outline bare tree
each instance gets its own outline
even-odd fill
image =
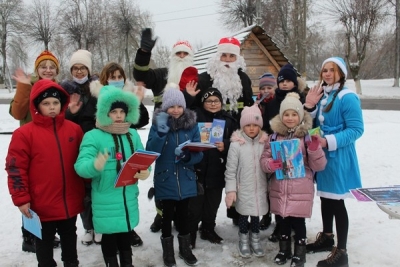
[[[249,26],[255,23],[256,19],[256,0],[221,0],[220,5],[219,12],[221,15],[223,25],[227,28],[231,30],[236,30],[245,27]]]
[[[53,1],[51,5],[49,0],[33,0],[33,2],[27,9],[26,17],[30,18],[29,20],[25,20],[23,24],[26,35],[30,38],[35,42],[42,43],[45,50],[49,50],[49,44],[52,40],[52,38],[55,33],[58,23],[55,23],[57,16],[56,11],[51,7],[55,6]]]
[[[362,1],[346,0],[333,0],[328,3],[326,3],[324,9],[327,13],[344,27],[345,37],[344,42],[346,46],[344,53],[345,60],[347,61],[351,75],[355,82],[357,94],[362,94],[359,76],[360,69],[365,59],[367,50],[367,46],[371,39],[372,35],[379,25],[384,19],[387,14],[386,10],[387,2],[378,0],[366,0]]]
[[[6,70],[8,70],[7,61],[7,51],[9,38],[14,34],[19,27],[20,23],[19,18],[19,13],[20,15],[22,10],[23,4],[22,0],[0,0],[0,43],[1,41],[0,48],[0,53],[2,57],[1,78],[4,79],[6,78]]]
[[[168,67],[169,62],[170,60],[171,50],[165,45],[163,45],[159,43],[155,48],[153,54],[154,54],[152,58],[157,68]]]

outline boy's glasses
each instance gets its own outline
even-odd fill
[[[209,105],[215,104],[216,105],[221,103],[221,101],[219,100],[207,100],[203,102]]]
[[[83,72],[87,70],[88,69],[84,66],[80,67],[72,67],[72,71],[76,72],[80,72],[78,71]]]

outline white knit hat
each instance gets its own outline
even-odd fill
[[[299,99],[300,99],[300,97],[298,93],[292,92],[290,93],[288,93],[282,102],[281,102],[279,114],[281,120],[282,120],[284,112],[287,110],[293,110],[297,112],[299,116],[300,120],[299,122],[302,122],[304,117],[304,109],[302,104]]]
[[[80,49],[82,50],[77,50],[77,51],[73,53],[70,59],[69,65],[70,71],[74,64],[81,64],[87,67],[89,71],[90,75],[92,72],[92,59],[91,61],[92,54],[88,50],[84,50]]]
[[[192,47],[188,41],[184,40],[180,41],[177,41],[179,42],[175,43],[172,49],[172,55],[174,55],[178,52],[187,52],[189,55],[193,56],[193,51]]]
[[[328,62],[332,62],[334,63],[341,69],[345,76],[346,79],[347,77],[347,70],[345,61],[340,57],[331,57],[327,59],[322,63],[322,67]]]

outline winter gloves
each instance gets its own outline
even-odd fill
[[[311,151],[315,151],[317,150],[319,145],[320,145],[319,138],[318,136],[314,135],[311,136],[311,141],[307,142],[308,149]]]
[[[272,160],[268,162],[268,166],[271,171],[275,171],[279,169],[282,169],[282,161],[279,159],[275,159],[277,160]]]
[[[150,173],[151,172],[147,169],[145,170],[141,170],[136,173],[134,177],[135,178],[139,179],[140,180],[145,180],[149,177]]]
[[[107,160],[108,160],[109,155],[107,149],[104,149],[104,153],[100,152],[98,154],[94,162],[94,166],[97,171],[101,171],[103,170]]]
[[[228,208],[232,207],[233,203],[236,202],[236,196],[237,196],[236,192],[228,192],[226,195],[225,199],[226,207]]]
[[[168,133],[168,132],[170,128],[168,125],[168,121],[169,115],[165,112],[161,112],[156,115],[157,129],[158,132],[164,134]]]
[[[150,28],[145,28],[142,32],[141,36],[140,47],[140,48],[146,52],[151,52],[157,40],[157,38],[152,39],[152,29]]]
[[[175,155],[177,156],[177,160],[181,160],[186,162],[190,160],[190,151],[187,149],[182,149],[181,147],[177,147],[175,150]]]

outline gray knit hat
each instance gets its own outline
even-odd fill
[[[169,83],[171,84],[167,84],[164,90],[162,101],[162,110],[165,111],[169,108],[176,105],[181,106],[185,109],[186,109],[186,102],[183,94],[178,87],[179,86],[173,83]]]

